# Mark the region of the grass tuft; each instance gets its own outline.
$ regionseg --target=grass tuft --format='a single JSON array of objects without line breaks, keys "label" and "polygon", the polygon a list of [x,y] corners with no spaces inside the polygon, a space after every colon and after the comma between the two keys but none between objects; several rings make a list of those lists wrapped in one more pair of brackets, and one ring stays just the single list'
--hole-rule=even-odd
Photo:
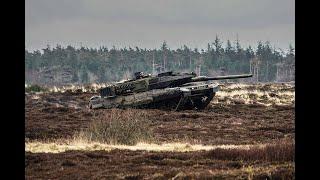
[{"label": "grass tuft", "polygon": [[150,123],[148,120],[147,114],[143,112],[135,111],[129,109],[126,110],[110,110],[112,111],[101,118],[102,119],[93,120],[87,129],[81,131],[77,134],[75,138],[90,142],[97,142],[109,144],[135,145],[139,142],[147,142],[151,141],[152,137],[152,131],[150,127]]}]

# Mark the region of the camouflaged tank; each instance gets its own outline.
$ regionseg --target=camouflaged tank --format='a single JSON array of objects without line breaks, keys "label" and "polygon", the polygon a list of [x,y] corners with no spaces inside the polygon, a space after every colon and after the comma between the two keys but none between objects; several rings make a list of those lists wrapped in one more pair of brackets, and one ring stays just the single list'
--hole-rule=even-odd
[{"label": "camouflaged tank", "polygon": [[90,98],[89,103],[89,108],[93,109],[100,108],[148,108],[171,109],[175,110],[196,109],[203,109],[208,105],[215,95],[215,94],[219,89],[217,83],[207,82],[213,80],[232,79],[252,77],[252,74],[235,75],[212,77],[198,76],[194,73],[175,73],[170,71],[153,76],[151,75],[145,75],[144,73],[140,72],[135,73],[135,77],[132,79],[117,83],[101,89],[99,91],[100,95],[97,95]]}]

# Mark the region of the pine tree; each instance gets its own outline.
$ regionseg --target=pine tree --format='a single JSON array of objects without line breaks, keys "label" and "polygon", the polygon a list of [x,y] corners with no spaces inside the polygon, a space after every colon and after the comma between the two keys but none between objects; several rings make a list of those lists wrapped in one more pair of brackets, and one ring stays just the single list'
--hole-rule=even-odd
[{"label": "pine tree", "polygon": [[[98,77],[98,82],[115,81],[120,80],[126,74],[138,71],[143,71],[151,73],[153,68],[152,64],[165,66],[167,70],[182,71],[195,71],[197,63],[201,65],[201,75],[210,75],[220,69],[226,69],[226,74],[245,73],[250,70],[250,60],[256,57],[258,60],[254,67],[259,77],[259,81],[272,81],[276,79],[277,69],[276,63],[282,62],[287,67],[294,65],[295,57],[294,47],[290,45],[287,53],[285,54],[271,47],[269,42],[263,43],[259,41],[255,52],[251,46],[243,50],[238,39],[233,47],[229,40],[226,43],[225,49],[221,46],[222,42],[217,35],[212,44],[208,44],[205,50],[192,49],[185,45],[175,50],[170,50],[164,40],[159,49],[149,50],[138,47],[133,48],[129,47],[118,49],[114,46],[109,50],[103,46],[96,48],[90,48],[82,46],[79,48],[75,48],[69,45],[65,48],[59,45],[52,49],[49,45],[43,49],[43,54],[38,50],[33,52],[25,51],[25,69],[29,76],[34,75],[45,68],[56,67],[69,69],[73,75],[72,82],[77,82],[84,83],[90,80],[88,73],[89,72]],[[26,78],[26,81],[34,81],[34,78]],[[158,68],[155,65],[154,69]]]},{"label": "pine tree", "polygon": [[213,44],[215,48],[216,53],[219,57],[220,56],[222,52],[221,51],[222,47],[221,43],[222,44],[218,36],[216,34],[216,37]]},{"label": "pine tree", "polygon": [[82,64],[80,71],[81,82],[84,83],[88,83],[89,79],[88,76],[88,72],[87,68],[83,65]]},{"label": "pine tree", "polygon": [[233,48],[230,41],[231,40],[227,40],[226,49],[225,51],[228,56],[231,57],[233,56],[233,51],[234,53]]}]

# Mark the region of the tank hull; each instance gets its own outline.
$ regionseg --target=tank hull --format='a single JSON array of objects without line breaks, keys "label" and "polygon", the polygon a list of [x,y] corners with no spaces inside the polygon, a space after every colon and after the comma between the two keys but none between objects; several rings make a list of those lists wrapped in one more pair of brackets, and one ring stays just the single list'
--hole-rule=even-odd
[{"label": "tank hull", "polygon": [[204,109],[210,102],[215,95],[218,90],[218,85],[213,85],[202,84],[200,85],[192,85],[181,87],[170,88],[158,89],[154,89],[146,92],[134,93],[123,96],[102,97],[93,99],[89,103],[89,107],[94,109],[99,108],[108,108],[106,109],[115,108],[148,108],[163,109],[174,110],[197,109]]}]

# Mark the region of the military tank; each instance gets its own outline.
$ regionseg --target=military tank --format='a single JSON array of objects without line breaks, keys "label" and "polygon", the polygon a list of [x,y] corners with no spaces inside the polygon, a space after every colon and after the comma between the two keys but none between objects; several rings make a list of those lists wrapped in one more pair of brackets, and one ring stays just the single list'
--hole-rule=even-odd
[{"label": "military tank", "polygon": [[89,109],[106,108],[108,109],[113,108],[151,108],[177,110],[196,109],[204,109],[211,101],[219,89],[218,84],[209,82],[213,80],[234,79],[252,77],[252,74],[233,75],[212,77],[202,76],[197,76],[194,72],[188,73],[182,73],[169,71],[155,75],[145,74],[142,72],[137,72],[134,74],[134,78],[105,87],[99,90],[100,95],[96,95],[90,98],[89,103]]}]

